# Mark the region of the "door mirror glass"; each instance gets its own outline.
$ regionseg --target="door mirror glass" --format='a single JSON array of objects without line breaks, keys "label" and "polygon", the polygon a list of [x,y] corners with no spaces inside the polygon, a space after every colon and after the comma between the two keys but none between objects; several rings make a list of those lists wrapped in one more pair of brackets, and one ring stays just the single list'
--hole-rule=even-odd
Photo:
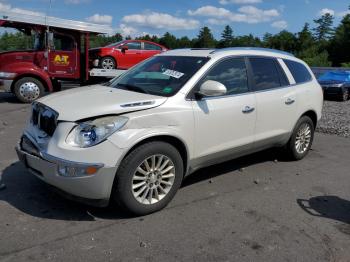
[{"label": "door mirror glass", "polygon": [[210,80],[206,80],[200,87],[200,89],[198,93],[200,96],[204,97],[221,96],[226,94],[227,90],[227,89],[224,84],[220,83],[221,82]]}]

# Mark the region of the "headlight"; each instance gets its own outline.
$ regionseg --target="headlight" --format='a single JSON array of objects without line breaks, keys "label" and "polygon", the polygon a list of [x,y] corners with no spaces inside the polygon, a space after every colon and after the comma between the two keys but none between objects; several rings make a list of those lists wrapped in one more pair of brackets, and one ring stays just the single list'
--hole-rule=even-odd
[{"label": "headlight", "polygon": [[11,79],[16,77],[16,73],[2,72],[0,72],[0,78],[7,78]]},{"label": "headlight", "polygon": [[79,124],[71,131],[66,140],[69,145],[82,148],[90,147],[98,144],[102,142],[111,135],[115,132],[123,127],[127,122],[129,118],[122,116],[112,116],[110,117],[106,117],[100,118]]}]

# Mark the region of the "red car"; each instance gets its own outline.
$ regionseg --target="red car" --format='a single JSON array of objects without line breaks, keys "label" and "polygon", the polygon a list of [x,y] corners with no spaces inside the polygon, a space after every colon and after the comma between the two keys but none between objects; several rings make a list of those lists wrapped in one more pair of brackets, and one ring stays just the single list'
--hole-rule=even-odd
[{"label": "red car", "polygon": [[146,59],[160,53],[169,50],[163,46],[153,42],[141,40],[127,40],[111,44],[105,47],[90,49],[89,53],[93,63],[93,67],[100,67],[104,69],[128,69],[133,66]]}]

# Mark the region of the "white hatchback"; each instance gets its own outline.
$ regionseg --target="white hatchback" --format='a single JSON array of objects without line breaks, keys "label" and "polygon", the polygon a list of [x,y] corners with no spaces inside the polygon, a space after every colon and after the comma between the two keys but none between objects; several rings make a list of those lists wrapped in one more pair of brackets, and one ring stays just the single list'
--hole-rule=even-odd
[{"label": "white hatchback", "polygon": [[128,210],[139,215],[151,213],[165,207],[174,196],[185,176],[200,168],[272,147],[283,147],[292,159],[299,160],[307,154],[312,144],[315,127],[321,116],[323,100],[322,90],[310,69],[304,62],[287,53],[275,50],[251,48],[232,48],[219,50],[201,49],[188,49],[168,51],[145,61],[104,85],[97,85],[70,90],[47,96],[32,105],[32,116],[16,149],[20,158],[31,172],[44,181],[77,200],[100,206],[107,205],[112,199]]}]

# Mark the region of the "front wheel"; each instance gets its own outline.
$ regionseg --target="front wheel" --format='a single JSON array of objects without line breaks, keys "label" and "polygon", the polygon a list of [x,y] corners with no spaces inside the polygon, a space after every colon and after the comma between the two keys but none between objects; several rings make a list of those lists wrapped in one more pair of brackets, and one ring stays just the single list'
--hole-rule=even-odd
[{"label": "front wheel", "polygon": [[144,144],[134,150],[123,160],[117,173],[116,179],[113,190],[113,199],[123,207],[132,213],[138,215],[144,215],[152,213],[163,208],[172,200],[181,184],[183,176],[183,162],[181,156],[176,148],[168,143],[155,141]]},{"label": "front wheel", "polygon": [[19,100],[24,103],[30,103],[37,99],[43,95],[45,90],[43,84],[38,79],[30,77],[25,77],[16,81],[14,85],[14,93]]},{"label": "front wheel", "polygon": [[314,136],[314,125],[312,120],[308,116],[304,116],[300,118],[295,127],[291,137],[287,145],[286,146],[287,152],[291,159],[294,160],[300,160],[304,158],[308,153],[312,145],[313,140]]},{"label": "front wheel", "polygon": [[116,69],[116,62],[114,58],[110,57],[103,57],[101,60],[101,67],[104,69]]}]

